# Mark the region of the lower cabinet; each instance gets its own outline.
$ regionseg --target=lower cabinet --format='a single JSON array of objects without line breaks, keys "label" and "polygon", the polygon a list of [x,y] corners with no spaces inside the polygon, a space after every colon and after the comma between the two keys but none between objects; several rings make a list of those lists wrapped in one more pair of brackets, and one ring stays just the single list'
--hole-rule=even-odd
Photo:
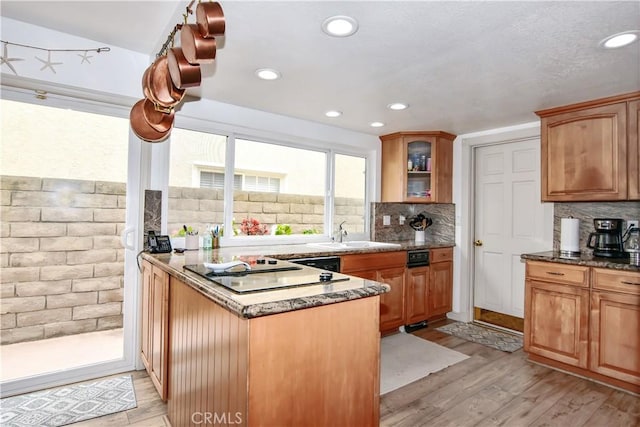
[{"label": "lower cabinet", "polygon": [[406,320],[408,324],[414,324],[426,320],[429,316],[428,300],[430,277],[430,270],[429,266],[407,268],[406,289]]},{"label": "lower cabinet", "polygon": [[412,324],[428,320],[433,320],[446,317],[446,314],[452,310],[453,259],[453,248],[436,248],[429,251],[431,262],[430,266],[407,268],[406,287],[406,324]]},{"label": "lower cabinet", "polygon": [[143,271],[141,335],[141,359],[155,387],[163,400],[167,400],[167,384],[168,330],[169,274],[146,260],[142,264]]},{"label": "lower cabinet", "polygon": [[446,314],[452,310],[453,282],[453,248],[439,248],[430,250],[430,257],[431,261],[429,277],[429,282],[427,298],[428,319],[442,318],[446,317]]},{"label": "lower cabinet", "polygon": [[548,262],[527,261],[526,272],[524,349],[534,360],[553,365],[552,361],[560,362],[559,367],[636,392],[640,392],[640,273],[601,268],[594,268]]},{"label": "lower cabinet", "polygon": [[391,288],[389,292],[380,295],[380,332],[390,332],[405,324],[405,275],[406,251],[343,255],[341,259],[341,273],[351,275],[388,284]]},{"label": "lower cabinet", "polygon": [[377,253],[343,255],[341,261],[342,273],[377,281],[389,284],[391,291],[381,295],[380,304],[380,329],[382,333],[394,331],[401,326],[445,317],[452,308],[453,262],[453,248],[436,248],[429,250],[431,262],[430,266],[406,268],[407,255],[405,251]]},{"label": "lower cabinet", "polygon": [[590,369],[595,372],[640,386],[640,273],[617,272],[612,274],[611,270],[593,268],[593,286],[594,290],[591,295],[590,330],[591,335],[590,358]]},{"label": "lower cabinet", "polygon": [[589,294],[588,290],[577,287],[528,280],[525,292],[526,309],[528,322],[525,321],[525,351],[585,369],[588,364],[588,322]]}]

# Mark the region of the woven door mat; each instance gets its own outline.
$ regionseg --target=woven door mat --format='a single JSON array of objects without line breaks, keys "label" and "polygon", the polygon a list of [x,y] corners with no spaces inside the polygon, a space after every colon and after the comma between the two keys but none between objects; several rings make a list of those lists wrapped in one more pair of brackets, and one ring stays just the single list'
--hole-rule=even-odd
[{"label": "woven door mat", "polygon": [[435,329],[439,331],[448,334],[473,342],[477,343],[499,350],[507,352],[513,352],[523,347],[523,338],[518,335],[506,333],[483,327],[473,323],[455,322]]}]

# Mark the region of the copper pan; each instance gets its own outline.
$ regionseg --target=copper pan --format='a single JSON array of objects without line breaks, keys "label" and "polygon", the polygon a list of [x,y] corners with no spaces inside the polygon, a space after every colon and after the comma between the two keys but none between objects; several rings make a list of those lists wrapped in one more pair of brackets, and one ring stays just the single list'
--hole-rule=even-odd
[{"label": "copper pan", "polygon": [[196,20],[199,31],[202,36],[206,38],[211,38],[215,36],[220,36],[225,34],[225,20],[223,11],[221,5],[217,2],[200,2],[196,8]]},{"label": "copper pan", "polygon": [[192,87],[199,86],[201,82],[201,73],[200,66],[191,64],[187,61],[181,48],[177,47],[178,48],[172,48],[167,51],[168,66],[171,80],[176,87],[182,89]]},{"label": "copper pan", "polygon": [[157,131],[162,132],[168,131],[172,128],[174,120],[174,112],[173,108],[166,108],[154,105],[154,103],[148,99],[145,99],[143,105],[143,115],[147,123]]},{"label": "copper pan", "polygon": [[162,133],[153,128],[146,120],[144,116],[144,105],[145,101],[144,99],[137,102],[132,108],[130,114],[130,122],[133,132],[141,139],[147,142],[161,142],[169,136],[172,127]]},{"label": "copper pan", "polygon": [[156,60],[151,67],[147,77],[149,91],[144,95],[155,104],[168,108],[174,107],[181,102],[184,96],[184,90],[174,87],[170,77],[167,57],[163,55]]},{"label": "copper pan", "polygon": [[190,64],[206,64],[211,63],[214,61],[216,54],[216,42],[215,38],[206,38],[200,33],[196,24],[186,24],[181,27],[180,33],[181,47],[185,57]]}]

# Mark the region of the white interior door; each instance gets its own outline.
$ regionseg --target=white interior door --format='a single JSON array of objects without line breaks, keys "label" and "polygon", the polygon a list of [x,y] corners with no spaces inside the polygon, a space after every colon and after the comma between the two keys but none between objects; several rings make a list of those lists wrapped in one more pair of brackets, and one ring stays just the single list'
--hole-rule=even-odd
[{"label": "white interior door", "polygon": [[474,151],[475,179],[475,237],[474,306],[504,314],[522,318],[524,314],[524,264],[520,258],[520,254],[547,250],[552,247],[551,233],[547,232],[553,220],[553,205],[540,203],[540,141],[536,138],[527,140],[476,147]]}]

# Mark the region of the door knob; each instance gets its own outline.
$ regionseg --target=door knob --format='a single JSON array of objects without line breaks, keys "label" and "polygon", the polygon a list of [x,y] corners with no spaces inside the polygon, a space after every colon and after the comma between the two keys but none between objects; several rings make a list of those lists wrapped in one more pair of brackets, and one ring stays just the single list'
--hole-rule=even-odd
[{"label": "door knob", "polygon": [[484,243],[480,240],[475,240],[474,243],[475,246],[482,246],[483,244]]}]

